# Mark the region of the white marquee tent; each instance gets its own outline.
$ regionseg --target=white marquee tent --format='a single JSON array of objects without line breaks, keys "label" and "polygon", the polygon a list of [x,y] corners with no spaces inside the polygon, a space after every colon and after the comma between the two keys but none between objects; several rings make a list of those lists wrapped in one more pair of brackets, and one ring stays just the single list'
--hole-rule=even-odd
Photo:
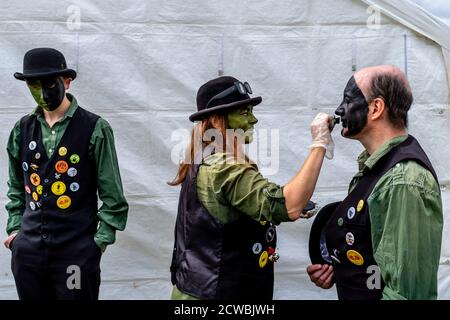
[{"label": "white marquee tent", "polygon": [[[255,145],[261,154],[257,159],[269,179],[283,185],[296,173],[307,153],[310,140],[309,123],[318,111],[333,113],[341,99],[343,89],[353,70],[376,64],[393,64],[405,71],[411,83],[415,99],[410,115],[410,131],[422,144],[434,165],[442,187],[445,220],[439,280],[439,299],[450,299],[450,163],[450,119],[449,96],[450,62],[450,28],[409,1],[329,0],[318,1],[296,0],[207,1],[101,0],[28,1],[1,1],[0,6],[0,115],[0,202],[1,206],[0,233],[4,238],[7,171],[6,144],[9,133],[15,122],[34,107],[33,101],[25,85],[11,77],[14,72],[21,71],[23,54],[30,48],[48,46],[60,49],[79,74],[71,89],[81,105],[102,116],[113,125],[123,182],[130,209],[126,231],[117,234],[117,243],[108,248],[103,257],[101,299],[168,299],[171,290],[169,269],[179,189],[165,184],[175,176],[176,166],[171,159],[179,150],[179,134],[191,129],[192,125],[187,118],[195,109],[195,92],[201,84],[219,74],[232,75],[250,82],[255,93],[263,96],[263,103],[254,110],[259,120]],[[281,257],[276,266],[275,299],[335,299],[335,290],[320,290],[310,283],[305,270],[309,262],[307,245],[312,219],[280,225],[278,249]],[[313,199],[321,205],[344,198],[349,180],[357,169],[355,160],[362,148],[359,142],[344,140],[336,129],[333,134],[336,146],[335,159],[326,161]],[[10,269],[10,251],[0,249],[0,299],[17,299]],[[267,147],[263,142],[267,136],[281,147],[265,157]],[[377,10],[381,12],[379,28]]]}]

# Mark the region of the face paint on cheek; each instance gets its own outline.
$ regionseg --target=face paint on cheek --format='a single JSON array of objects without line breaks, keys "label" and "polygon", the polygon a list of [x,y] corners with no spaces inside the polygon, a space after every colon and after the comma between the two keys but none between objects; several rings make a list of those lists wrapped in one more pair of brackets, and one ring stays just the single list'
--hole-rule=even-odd
[{"label": "face paint on cheek", "polygon": [[33,97],[39,106],[48,111],[52,111],[58,108],[64,98],[65,94],[65,87],[63,82],[61,78],[57,77],[58,78],[47,78],[39,80],[34,81],[28,84],[28,86]]},{"label": "face paint on cheek", "polygon": [[239,130],[240,128],[244,133],[244,140],[246,144],[253,142],[253,127],[258,121],[253,114],[252,109],[252,105],[247,107],[240,108],[233,110],[227,114],[228,125],[229,129]]},{"label": "face paint on cheek", "polygon": [[367,123],[367,116],[369,111],[367,102],[363,94],[357,84],[353,76],[352,76],[348,82],[344,91],[344,98],[342,102],[335,112],[336,115],[340,116],[343,128],[341,134],[345,137],[351,137],[361,132]]}]

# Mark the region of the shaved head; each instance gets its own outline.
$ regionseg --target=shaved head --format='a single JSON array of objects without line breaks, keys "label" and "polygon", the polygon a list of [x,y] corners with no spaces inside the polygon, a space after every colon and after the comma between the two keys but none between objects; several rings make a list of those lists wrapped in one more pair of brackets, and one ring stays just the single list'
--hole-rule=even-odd
[{"label": "shaved head", "polygon": [[413,101],[413,98],[410,86],[406,76],[402,70],[397,67],[390,65],[380,65],[378,66],[368,67],[357,71],[354,75],[355,81],[362,92],[368,103],[377,98],[382,98],[384,101],[388,110],[388,115],[391,122],[395,127],[403,128],[407,126],[407,113],[409,110]]}]

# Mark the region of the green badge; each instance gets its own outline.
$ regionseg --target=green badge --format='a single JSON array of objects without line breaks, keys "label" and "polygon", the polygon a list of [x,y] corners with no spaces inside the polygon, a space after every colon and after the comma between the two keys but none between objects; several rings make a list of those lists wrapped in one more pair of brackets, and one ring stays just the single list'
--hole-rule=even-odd
[{"label": "green badge", "polygon": [[344,219],[341,217],[340,217],[337,222],[338,226],[342,226],[344,222]]},{"label": "green badge", "polygon": [[70,162],[73,164],[75,164],[79,162],[80,160],[80,159],[79,155],[75,154],[74,154],[70,156]]}]

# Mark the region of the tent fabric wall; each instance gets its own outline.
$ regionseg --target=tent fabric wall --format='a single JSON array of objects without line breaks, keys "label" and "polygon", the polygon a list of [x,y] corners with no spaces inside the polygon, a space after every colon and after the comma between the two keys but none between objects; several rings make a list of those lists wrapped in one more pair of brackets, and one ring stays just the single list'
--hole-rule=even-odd
[{"label": "tent fabric wall", "polygon": [[[287,183],[300,167],[310,144],[309,124],[318,111],[332,113],[340,102],[343,89],[353,70],[372,65],[390,63],[407,71],[415,99],[410,115],[410,131],[422,144],[434,165],[440,179],[444,204],[445,227],[439,278],[439,298],[450,299],[450,249],[449,245],[450,193],[449,189],[450,123],[448,68],[448,51],[436,34],[400,22],[388,14],[381,14],[381,29],[367,28],[367,4],[359,0],[289,1],[205,1],[107,0],[95,3],[89,0],[49,2],[51,1],[1,2],[0,7],[0,55],[3,59],[0,69],[0,150],[0,205],[6,204],[7,159],[5,149],[9,133],[15,122],[33,108],[33,101],[25,85],[11,76],[22,69],[22,56],[31,47],[50,46],[60,49],[79,74],[71,89],[82,106],[103,116],[113,126],[124,188],[130,207],[127,229],[117,234],[117,243],[108,248],[103,257],[101,299],[168,299],[171,291],[169,268],[179,188],[165,184],[175,176],[177,159],[184,147],[183,139],[193,126],[187,118],[195,109],[195,94],[201,84],[221,73],[249,81],[255,94],[262,95],[264,102],[254,110],[259,121],[251,151],[269,180],[282,184]],[[307,246],[312,219],[282,224],[278,230],[280,259],[276,266],[275,299],[336,299],[335,290],[320,290],[310,283],[305,270],[309,262]],[[357,169],[355,159],[363,149],[358,142],[342,139],[337,129],[333,134],[336,146],[335,159],[325,161],[313,199],[321,205],[341,199],[345,196],[349,181]],[[0,299],[17,299],[9,264],[10,252],[0,249]],[[82,15],[80,29],[70,30],[67,25],[71,5],[76,5]],[[268,139],[278,146],[270,155],[263,143]],[[6,212],[2,209],[1,229],[5,226]],[[387,1],[372,1],[382,7],[387,5]],[[403,1],[390,8],[401,8]]]}]

